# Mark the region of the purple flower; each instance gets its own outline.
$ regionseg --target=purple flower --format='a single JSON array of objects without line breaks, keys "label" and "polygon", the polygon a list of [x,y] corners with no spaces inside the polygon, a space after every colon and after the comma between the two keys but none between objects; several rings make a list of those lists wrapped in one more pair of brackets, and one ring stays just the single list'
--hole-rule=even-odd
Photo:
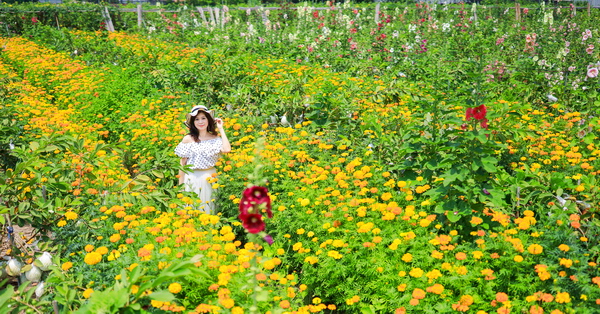
[{"label": "purple flower", "polygon": [[273,238],[271,237],[273,236],[271,236],[267,234],[268,235],[266,235],[262,238],[270,245],[272,245],[274,242]]},{"label": "purple flower", "polygon": [[483,193],[486,195],[490,195],[490,192],[486,190],[488,189],[484,188],[483,189]]}]

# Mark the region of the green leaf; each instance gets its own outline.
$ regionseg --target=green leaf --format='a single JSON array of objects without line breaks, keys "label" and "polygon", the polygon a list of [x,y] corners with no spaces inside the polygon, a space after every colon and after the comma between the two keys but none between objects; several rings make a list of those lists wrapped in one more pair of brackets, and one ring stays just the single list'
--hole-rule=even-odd
[{"label": "green leaf", "polygon": [[39,147],[40,146],[38,142],[30,142],[29,145],[31,149],[31,150],[36,151]]},{"label": "green leaf", "polygon": [[492,173],[497,171],[496,166],[496,165],[498,162],[498,161],[495,157],[489,156],[488,156],[481,159],[482,165],[485,171]]},{"label": "green leaf", "polygon": [[152,170],[152,174],[158,178],[164,178],[164,174],[162,172],[154,170],[153,172]]},{"label": "green leaf", "polygon": [[[8,302],[11,298],[14,293],[14,287],[11,285],[6,285],[6,287],[2,293],[0,295],[0,309],[4,309],[8,308]],[[1,283],[4,284],[4,283],[5,282]]]},{"label": "green leaf", "polygon": [[136,311],[139,311],[141,309],[141,305],[138,303],[133,303],[135,304],[131,304],[130,307],[132,309]]},{"label": "green leaf", "polygon": [[171,292],[164,290],[160,290],[162,291],[156,291],[150,294],[149,297],[150,299],[163,302],[169,302],[175,299],[175,297]]},{"label": "green leaf", "polygon": [[457,222],[461,217],[460,213],[456,212],[456,214],[452,211],[448,211],[447,213],[447,217],[450,222]]}]

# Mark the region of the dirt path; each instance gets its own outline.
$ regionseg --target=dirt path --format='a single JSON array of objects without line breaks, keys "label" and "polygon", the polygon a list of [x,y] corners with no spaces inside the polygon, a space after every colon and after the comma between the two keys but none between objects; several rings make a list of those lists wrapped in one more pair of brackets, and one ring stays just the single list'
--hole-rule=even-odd
[{"label": "dirt path", "polygon": [[[28,225],[21,227],[17,225],[13,225],[13,230],[14,242],[17,247],[28,252],[32,252],[35,250],[31,244],[24,243],[35,234],[35,229]],[[4,259],[5,256],[8,256],[9,244],[8,234],[6,229],[4,229],[1,234],[0,253],[0,258]]]}]

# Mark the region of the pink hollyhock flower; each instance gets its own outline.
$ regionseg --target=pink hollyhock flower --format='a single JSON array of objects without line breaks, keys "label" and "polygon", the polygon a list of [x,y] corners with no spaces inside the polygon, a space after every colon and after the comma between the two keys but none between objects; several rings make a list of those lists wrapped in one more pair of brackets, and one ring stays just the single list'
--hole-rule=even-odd
[{"label": "pink hollyhock flower", "polygon": [[598,68],[594,67],[588,69],[587,74],[588,77],[593,78],[597,77],[599,73],[599,72]]},{"label": "pink hollyhock flower", "polygon": [[589,54],[592,54],[594,49],[594,45],[592,44],[591,44],[586,48],[586,52]]}]

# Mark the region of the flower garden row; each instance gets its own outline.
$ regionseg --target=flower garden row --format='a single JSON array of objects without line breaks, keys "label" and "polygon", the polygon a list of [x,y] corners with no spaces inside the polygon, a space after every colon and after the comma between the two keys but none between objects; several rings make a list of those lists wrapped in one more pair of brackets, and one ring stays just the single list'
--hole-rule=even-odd
[{"label": "flower garden row", "polygon": [[[358,78],[284,60],[229,60],[203,49],[179,54],[147,48],[158,43],[126,34],[78,33],[79,39],[105,43],[104,49],[129,52],[121,64],[148,61],[146,51],[160,54],[140,73],[121,65],[98,62],[91,66],[22,39],[8,39],[2,54],[3,70],[13,78],[10,105],[26,125],[23,143],[38,142],[23,149],[20,157],[39,155],[41,162],[13,176],[25,188],[15,193],[15,204],[24,203],[42,205],[41,185],[57,187],[54,193],[67,201],[52,208],[65,217],[53,229],[65,245],[46,284],[65,308],[101,306],[108,295],[128,295],[127,299],[117,298],[111,306],[206,311],[227,309],[233,312],[252,311],[254,299],[262,311],[282,312],[305,305],[300,311],[331,309],[411,312],[434,308],[438,312],[471,310],[505,313],[524,309],[532,313],[591,312],[598,308],[597,245],[588,240],[597,236],[598,189],[596,183],[598,147],[594,143],[599,120],[578,112],[565,112],[559,104],[543,107],[499,100],[487,104],[485,117],[487,130],[477,121],[464,121],[466,108],[424,84]],[[220,216],[199,215],[190,209],[193,199],[173,188],[176,161],[170,151],[182,133],[180,122],[189,106],[186,93],[175,86],[164,92],[144,86],[141,77],[162,73],[164,81],[180,79],[172,68],[200,66],[208,60],[219,62],[232,76],[245,78],[245,95],[267,104],[258,114],[252,104],[235,101],[243,115],[227,111],[226,104],[214,104],[226,119],[235,149],[219,167]],[[275,213],[265,228],[275,242],[258,253],[235,221],[240,195],[256,165],[261,163],[260,176],[267,179]],[[441,206],[448,201],[433,192],[443,188],[480,211],[455,214]],[[447,160],[455,155],[476,157],[463,160],[473,177],[455,177]],[[281,125],[270,118],[290,109],[305,117],[295,125]],[[321,109],[324,99],[339,111],[321,123],[312,113]],[[406,86],[395,103],[380,100],[393,83]],[[443,158],[435,160],[415,150],[440,151]],[[60,291],[63,284],[79,288],[76,297]],[[165,279],[151,284],[140,272]],[[154,98],[135,94],[136,88],[151,91]],[[451,152],[444,147],[447,142],[463,145]],[[132,98],[115,98],[119,87]],[[50,176],[44,175],[46,167],[61,169]],[[178,265],[177,260],[192,258],[190,264]],[[458,188],[477,189],[470,195]],[[77,58],[94,58],[92,51]],[[308,104],[304,112],[293,106]],[[265,142],[256,152],[256,140]],[[71,81],[84,86],[73,89]]]},{"label": "flower garden row", "polygon": [[[413,81],[423,81],[454,95],[454,99],[464,101],[473,98],[473,91],[480,99],[493,101],[498,95],[506,101],[527,101],[536,104],[546,101],[548,94],[568,107],[578,111],[591,110],[590,104],[597,103],[598,73],[598,10],[583,12],[573,7],[536,6],[523,7],[520,20],[516,20],[514,8],[476,5],[440,5],[418,4],[409,6],[392,4],[382,6],[377,17],[373,6],[361,6],[347,3],[330,3],[329,10],[318,10],[305,4],[273,11],[263,9],[250,11],[222,8],[223,23],[205,22],[196,9],[182,4],[175,12],[145,13],[143,28],[136,28],[135,13],[124,13],[119,16],[122,22],[117,28],[138,31],[143,34],[159,38],[172,38],[204,48],[223,47],[223,52],[251,51],[279,58],[293,59],[300,63],[317,64],[338,72],[347,72],[353,75],[375,75],[386,78],[405,75]],[[30,22],[36,13],[21,13],[23,32],[37,34],[41,23],[54,28],[56,20]]]}]

